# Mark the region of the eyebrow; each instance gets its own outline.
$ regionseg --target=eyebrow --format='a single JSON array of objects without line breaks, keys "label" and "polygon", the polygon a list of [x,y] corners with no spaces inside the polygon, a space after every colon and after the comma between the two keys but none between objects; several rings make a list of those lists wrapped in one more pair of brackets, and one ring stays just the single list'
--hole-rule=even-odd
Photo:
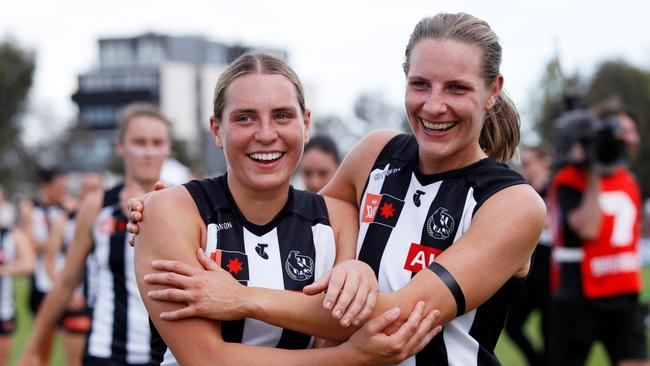
[{"label": "eyebrow", "polygon": [[[238,109],[234,110],[230,113],[231,116],[239,114],[244,114],[248,113],[252,114],[256,114],[259,112],[255,109],[246,108],[242,109]],[[284,107],[280,107],[272,109],[272,112],[276,113],[279,112],[295,112],[296,108],[292,106],[282,106]]]}]

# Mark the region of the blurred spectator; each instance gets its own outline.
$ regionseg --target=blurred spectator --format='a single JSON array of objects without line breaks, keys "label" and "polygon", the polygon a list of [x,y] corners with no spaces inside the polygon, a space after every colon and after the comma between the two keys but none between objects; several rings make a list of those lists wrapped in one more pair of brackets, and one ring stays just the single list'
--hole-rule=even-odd
[{"label": "blurred spectator", "polygon": [[7,200],[3,189],[0,185],[0,227],[9,227],[13,226],[14,222],[15,222],[16,216],[15,208],[11,202]]},{"label": "blurred spectator", "polygon": [[[509,336],[520,349],[525,356],[529,365],[548,365],[545,349],[548,343],[547,337],[551,334],[548,327],[549,322],[550,298],[549,290],[550,262],[552,240],[550,230],[546,227],[532,257],[531,267],[524,286],[522,290],[515,299],[510,309],[505,328]],[[546,198],[550,178],[551,166],[550,155],[544,147],[536,146],[532,147],[524,147],[521,152],[521,166],[523,176],[539,194],[542,198]],[[541,317],[541,332],[543,340],[542,350],[535,350],[524,331],[524,325],[530,314],[535,309],[539,310]]]},{"label": "blurred spectator", "polygon": [[314,135],[305,146],[303,155],[300,166],[300,173],[306,190],[312,192],[317,192],[327,184],[333,177],[340,163],[340,159],[336,143],[333,139],[328,136],[322,135]]},{"label": "blurred spectator", "polygon": [[593,343],[598,340],[603,342],[613,365],[648,365],[646,336],[639,304],[639,293],[641,289],[639,251],[641,204],[640,190],[633,175],[626,169],[623,150],[632,155],[639,142],[633,138],[635,131],[625,131],[629,126],[619,120],[621,113],[629,114],[620,109],[614,113],[601,113],[598,118],[588,111],[572,111],[557,121],[557,130],[562,135],[566,161],[553,178],[549,194],[549,203],[554,240],[552,276],[554,327],[552,361],[552,365],[583,365]]}]

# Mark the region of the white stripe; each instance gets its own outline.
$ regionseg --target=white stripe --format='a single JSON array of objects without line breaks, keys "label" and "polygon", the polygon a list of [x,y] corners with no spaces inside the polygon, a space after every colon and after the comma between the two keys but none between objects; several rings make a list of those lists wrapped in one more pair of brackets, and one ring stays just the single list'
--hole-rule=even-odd
[{"label": "white stripe", "polygon": [[95,241],[94,253],[97,260],[97,284],[96,300],[92,320],[92,331],[89,336],[88,341],[88,354],[95,357],[105,358],[109,358],[111,354],[112,331],[113,325],[114,301],[113,276],[109,266],[110,244],[109,235],[102,233],[100,229],[101,223],[112,216],[112,211],[111,207],[107,207],[100,211],[93,229],[93,234]]},{"label": "white stripe", "polygon": [[125,271],[126,288],[128,296],[127,305],[127,335],[126,351],[127,349],[126,361],[131,364],[147,363],[150,359],[150,351],[151,347],[150,343],[151,333],[150,335],[149,317],[139,292],[135,275],[134,260],[134,249],[127,243],[132,234],[128,233],[125,237],[124,245]]},{"label": "white stripe", "polygon": [[[9,275],[0,276],[0,287],[2,290],[0,294],[0,321],[9,320],[15,317],[15,310],[13,294],[13,278]],[[4,265],[15,263],[15,245],[11,231],[7,231],[1,238],[3,242],[0,247],[4,258]]]},{"label": "white stripe", "polygon": [[205,253],[209,254],[215,252],[217,247],[217,231],[218,233],[217,227],[215,223],[210,223],[212,224],[207,225],[207,232],[206,236],[207,236],[206,248]]},{"label": "white stripe", "polygon": [[336,247],[333,230],[329,225],[317,224],[312,227],[313,240],[315,247],[315,251],[316,255],[315,262],[314,280],[320,279],[324,274],[327,271],[333,267],[336,255]]},{"label": "white stripe", "polygon": [[443,335],[449,366],[462,366],[477,365],[479,346],[477,341],[468,335],[476,315],[476,308],[446,324],[443,331]]},{"label": "white stripe", "polygon": [[557,262],[564,263],[580,263],[584,257],[584,252],[582,248],[558,247],[554,247],[552,253],[553,260]]},{"label": "white stripe", "polygon": [[[264,235],[259,237],[245,229],[243,229],[245,249],[247,255],[248,263],[249,280],[248,285],[252,287],[259,287],[273,289],[284,289],[284,283],[282,272],[284,269],[284,264],[281,259],[277,232],[277,228],[275,228]],[[282,334],[282,329],[260,321],[255,319],[247,318],[245,320],[242,343],[260,346],[275,347]],[[255,247],[260,244],[268,244],[264,251],[268,254],[268,259],[264,259],[256,252]]]}]

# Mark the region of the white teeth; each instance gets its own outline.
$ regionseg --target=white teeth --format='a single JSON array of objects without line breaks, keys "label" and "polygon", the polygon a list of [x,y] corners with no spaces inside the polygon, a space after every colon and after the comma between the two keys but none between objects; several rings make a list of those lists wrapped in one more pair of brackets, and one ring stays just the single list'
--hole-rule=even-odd
[{"label": "white teeth", "polygon": [[436,131],[443,131],[452,127],[456,124],[455,122],[439,123],[435,123],[426,121],[422,119],[420,119],[425,128]]},{"label": "white teeth", "polygon": [[279,159],[279,158],[284,154],[280,152],[276,152],[274,153],[253,153],[249,155],[252,159],[256,160],[267,161],[271,161]]}]

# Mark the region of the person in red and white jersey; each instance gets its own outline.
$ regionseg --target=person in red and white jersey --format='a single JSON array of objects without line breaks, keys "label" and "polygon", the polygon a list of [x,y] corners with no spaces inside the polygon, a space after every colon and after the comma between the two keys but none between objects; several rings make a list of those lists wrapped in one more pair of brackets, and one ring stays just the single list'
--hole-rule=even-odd
[{"label": "person in red and white jersey", "polygon": [[638,142],[638,138],[630,140],[629,112],[620,111],[595,114],[587,111],[573,111],[557,120],[558,131],[564,142],[557,152],[566,157],[566,165],[557,171],[550,188],[549,203],[554,239],[552,282],[554,319],[556,323],[552,365],[583,365],[593,343],[597,340],[602,341],[614,365],[648,365],[646,338],[637,297],[641,288],[639,251],[641,197],[639,187],[634,177],[625,166],[626,156],[636,150],[630,141]]}]

